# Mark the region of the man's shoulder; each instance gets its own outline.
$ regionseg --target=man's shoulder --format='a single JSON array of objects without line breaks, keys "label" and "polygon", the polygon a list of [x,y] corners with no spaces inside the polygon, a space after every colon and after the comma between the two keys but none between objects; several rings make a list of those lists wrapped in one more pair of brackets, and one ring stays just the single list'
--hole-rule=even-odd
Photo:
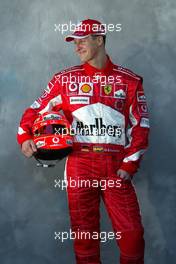
[{"label": "man's shoulder", "polygon": [[118,72],[128,79],[141,80],[142,82],[143,78],[141,76],[135,73],[127,68],[123,67],[120,65],[114,65],[114,70]]},{"label": "man's shoulder", "polygon": [[57,76],[55,77],[60,76],[66,74],[66,75],[70,73],[82,71],[83,70],[83,66],[81,65],[75,65],[77,66],[72,66],[68,68],[64,69],[54,75]]}]

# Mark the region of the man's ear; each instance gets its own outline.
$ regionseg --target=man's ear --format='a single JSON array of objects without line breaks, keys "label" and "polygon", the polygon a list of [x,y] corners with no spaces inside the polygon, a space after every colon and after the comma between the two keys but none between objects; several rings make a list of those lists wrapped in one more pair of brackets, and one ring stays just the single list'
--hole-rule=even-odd
[{"label": "man's ear", "polygon": [[97,40],[98,46],[102,46],[104,42],[103,40],[103,36],[97,36]]}]

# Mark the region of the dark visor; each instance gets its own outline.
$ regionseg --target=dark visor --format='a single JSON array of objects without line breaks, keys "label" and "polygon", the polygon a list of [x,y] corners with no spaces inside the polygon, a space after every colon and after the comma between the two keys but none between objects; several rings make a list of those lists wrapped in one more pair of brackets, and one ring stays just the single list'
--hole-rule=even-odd
[{"label": "dark visor", "polygon": [[50,125],[44,126],[35,131],[34,135],[37,136],[46,135],[50,135],[57,134],[55,135],[61,134],[62,136],[63,132],[65,134],[69,133],[69,132],[65,125],[51,124]]}]

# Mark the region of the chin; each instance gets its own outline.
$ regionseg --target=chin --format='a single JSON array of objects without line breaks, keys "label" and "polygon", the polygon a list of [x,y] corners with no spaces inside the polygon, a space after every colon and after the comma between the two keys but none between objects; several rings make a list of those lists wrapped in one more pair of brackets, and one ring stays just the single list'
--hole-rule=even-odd
[{"label": "chin", "polygon": [[83,56],[78,56],[80,57],[80,61],[83,63],[85,63],[89,61],[90,60],[89,55],[88,57],[85,53]]},{"label": "chin", "polygon": [[80,61],[84,63],[86,63],[88,60],[85,58],[81,58],[80,56]]},{"label": "chin", "polygon": [[87,63],[88,61],[89,60],[85,59],[81,62]]},{"label": "chin", "polygon": [[92,57],[88,56],[90,57],[87,56],[82,58],[81,57],[81,61],[85,63],[86,63],[92,60]]}]

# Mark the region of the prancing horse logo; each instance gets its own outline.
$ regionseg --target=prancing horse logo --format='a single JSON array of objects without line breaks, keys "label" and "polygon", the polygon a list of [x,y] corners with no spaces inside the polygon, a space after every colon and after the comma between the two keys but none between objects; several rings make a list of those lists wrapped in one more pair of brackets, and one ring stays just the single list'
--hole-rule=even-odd
[{"label": "prancing horse logo", "polygon": [[112,89],[112,85],[105,85],[104,87],[104,91],[106,95],[109,95],[111,93]]}]

